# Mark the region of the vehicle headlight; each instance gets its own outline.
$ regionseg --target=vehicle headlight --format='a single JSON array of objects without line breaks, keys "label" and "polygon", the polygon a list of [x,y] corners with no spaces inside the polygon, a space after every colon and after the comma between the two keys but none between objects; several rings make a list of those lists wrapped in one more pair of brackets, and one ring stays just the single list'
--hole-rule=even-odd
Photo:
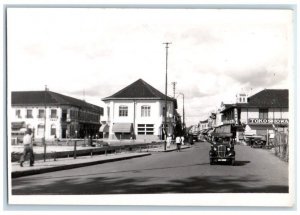
[{"label": "vehicle headlight", "polygon": [[217,148],[216,147],[212,148],[215,150],[213,151],[217,151]]},{"label": "vehicle headlight", "polygon": [[227,148],[227,151],[230,151],[230,148]]}]

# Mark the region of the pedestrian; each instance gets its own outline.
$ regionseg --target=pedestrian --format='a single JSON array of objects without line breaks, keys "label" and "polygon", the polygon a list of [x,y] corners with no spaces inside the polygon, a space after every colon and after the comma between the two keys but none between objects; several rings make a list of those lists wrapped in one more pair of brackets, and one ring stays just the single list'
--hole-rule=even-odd
[{"label": "pedestrian", "polygon": [[181,141],[181,137],[179,136],[177,136],[175,141],[176,141],[177,149],[178,153],[180,151]]},{"label": "pedestrian", "polygon": [[184,145],[184,136],[181,136],[181,144]]},{"label": "pedestrian", "polygon": [[28,128],[24,135],[23,140],[24,150],[22,155],[20,159],[20,166],[23,167],[23,164],[25,160],[28,153],[29,153],[30,157],[30,166],[33,166],[34,162],[33,146],[32,135],[32,130],[29,128]]},{"label": "pedestrian", "polygon": [[169,134],[168,133],[167,140],[167,148],[171,148],[170,147],[172,139],[171,135]]}]

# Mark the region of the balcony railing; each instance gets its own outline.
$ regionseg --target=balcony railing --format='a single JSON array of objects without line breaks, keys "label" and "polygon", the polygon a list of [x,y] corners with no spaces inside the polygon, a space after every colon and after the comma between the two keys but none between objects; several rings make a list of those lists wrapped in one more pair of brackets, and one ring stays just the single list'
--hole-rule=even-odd
[{"label": "balcony railing", "polygon": [[270,119],[254,118],[249,118],[248,120],[248,124],[268,124],[273,125],[271,124],[280,125],[288,125],[289,123],[289,119],[281,118]]}]

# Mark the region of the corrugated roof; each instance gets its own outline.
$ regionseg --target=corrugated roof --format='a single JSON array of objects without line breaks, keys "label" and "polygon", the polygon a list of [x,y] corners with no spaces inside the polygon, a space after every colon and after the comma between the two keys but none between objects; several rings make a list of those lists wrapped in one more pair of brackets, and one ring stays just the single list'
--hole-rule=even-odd
[{"label": "corrugated roof", "polygon": [[265,89],[261,91],[248,98],[248,103],[234,104],[226,106],[225,105],[226,108],[222,111],[220,112],[224,112],[232,108],[237,107],[242,107],[249,108],[253,107],[260,108],[288,108],[289,106],[289,94],[287,89]]},{"label": "corrugated roof", "polygon": [[96,112],[103,115],[103,108],[86,102],[82,100],[50,91],[14,91],[11,95],[11,102],[12,106],[39,106],[64,105],[75,106],[80,108],[84,108],[91,111]]},{"label": "corrugated roof", "polygon": [[[110,96],[102,99],[103,101],[117,99],[156,99],[163,100],[165,99],[165,95],[141,79],[139,79],[133,83]],[[167,96],[167,100],[175,102],[175,108],[177,108],[177,104],[176,99]]]}]

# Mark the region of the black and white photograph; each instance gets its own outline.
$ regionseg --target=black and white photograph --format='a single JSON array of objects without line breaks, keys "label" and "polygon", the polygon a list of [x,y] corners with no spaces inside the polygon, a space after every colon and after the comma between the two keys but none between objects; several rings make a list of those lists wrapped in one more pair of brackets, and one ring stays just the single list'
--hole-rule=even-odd
[{"label": "black and white photograph", "polygon": [[88,7],[8,7],[6,9],[6,44],[7,110],[7,146],[8,196],[9,204],[54,205],[181,205],[204,206],[261,206],[290,207],[294,205],[295,195],[294,87],[294,11],[289,9],[170,8]]}]

